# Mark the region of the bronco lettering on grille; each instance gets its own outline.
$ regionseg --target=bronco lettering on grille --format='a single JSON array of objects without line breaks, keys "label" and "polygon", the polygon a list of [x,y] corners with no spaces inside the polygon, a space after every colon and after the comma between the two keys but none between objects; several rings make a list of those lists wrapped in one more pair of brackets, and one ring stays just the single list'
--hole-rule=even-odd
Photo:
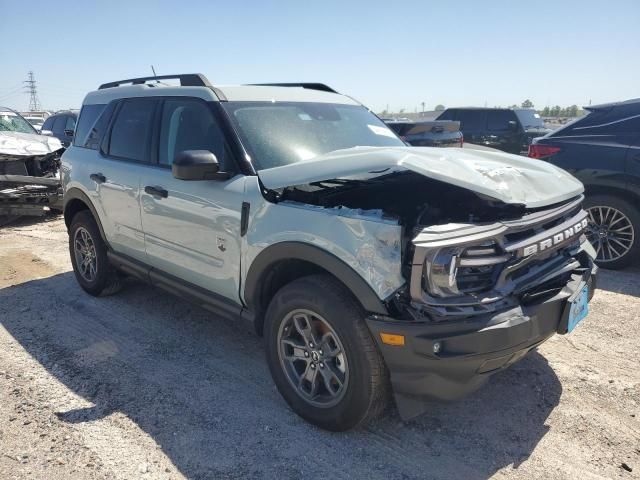
[{"label": "bronco lettering on grille", "polygon": [[523,247],[521,251],[523,256],[529,256],[564,243],[581,234],[588,226],[588,221],[586,218],[570,227],[541,240]]}]

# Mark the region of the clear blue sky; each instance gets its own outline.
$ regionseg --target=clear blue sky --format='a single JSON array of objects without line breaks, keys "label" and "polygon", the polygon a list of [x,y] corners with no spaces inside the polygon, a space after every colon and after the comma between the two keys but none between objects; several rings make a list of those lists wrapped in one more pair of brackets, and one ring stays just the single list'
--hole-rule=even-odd
[{"label": "clear blue sky", "polygon": [[64,2],[0,0],[0,104],[24,110],[29,98],[18,90],[30,69],[35,72],[41,104],[50,109],[79,107],[86,92],[107,81],[149,75],[152,63],[159,74],[202,72],[215,84],[286,81],[321,81],[353,96],[377,111],[384,109],[413,111],[424,100],[427,111],[440,103],[447,105],[509,105],[530,98],[536,106],[597,103],[640,97],[640,0],[578,1],[412,1],[269,1],[159,1],[137,0],[101,2],[68,0]]}]

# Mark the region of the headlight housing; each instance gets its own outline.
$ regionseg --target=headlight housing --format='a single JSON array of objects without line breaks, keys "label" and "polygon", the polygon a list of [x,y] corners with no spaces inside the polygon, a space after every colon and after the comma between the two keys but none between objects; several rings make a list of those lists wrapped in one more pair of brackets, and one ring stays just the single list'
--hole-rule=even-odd
[{"label": "headlight housing", "polygon": [[425,259],[423,282],[424,290],[434,297],[446,298],[467,295],[489,291],[494,285],[503,264],[511,258],[511,254],[501,254],[496,244],[492,243],[488,243],[477,246],[468,246],[446,247],[430,252]]}]

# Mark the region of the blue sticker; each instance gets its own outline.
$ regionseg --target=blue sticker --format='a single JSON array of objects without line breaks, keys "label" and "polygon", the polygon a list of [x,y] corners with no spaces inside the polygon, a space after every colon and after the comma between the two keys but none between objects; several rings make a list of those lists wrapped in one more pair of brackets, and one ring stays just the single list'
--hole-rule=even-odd
[{"label": "blue sticker", "polygon": [[587,316],[588,312],[589,286],[584,286],[577,298],[571,304],[568,322],[568,326],[567,333],[571,332],[579,322]]}]

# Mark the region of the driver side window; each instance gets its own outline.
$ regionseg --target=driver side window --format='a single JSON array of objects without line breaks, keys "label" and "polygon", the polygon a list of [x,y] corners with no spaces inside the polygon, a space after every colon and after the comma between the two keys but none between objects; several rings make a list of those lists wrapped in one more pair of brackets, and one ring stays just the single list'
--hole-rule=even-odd
[{"label": "driver side window", "polygon": [[162,111],[159,144],[159,165],[171,166],[176,155],[184,150],[208,150],[216,156],[222,171],[226,170],[227,158],[227,151],[223,133],[218,125],[214,116],[207,104],[195,99],[182,98],[178,99],[169,99],[165,100]]}]

